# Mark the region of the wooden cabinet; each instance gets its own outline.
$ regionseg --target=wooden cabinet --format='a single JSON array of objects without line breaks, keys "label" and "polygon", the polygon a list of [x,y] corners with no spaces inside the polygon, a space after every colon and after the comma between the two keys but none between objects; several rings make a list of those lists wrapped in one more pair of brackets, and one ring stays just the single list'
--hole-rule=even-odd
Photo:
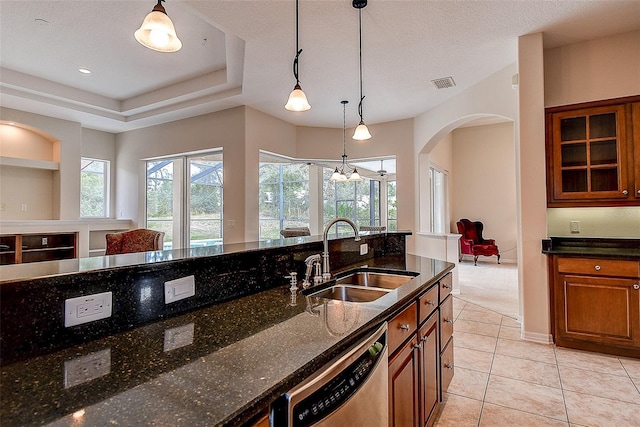
[{"label": "wooden cabinet", "polygon": [[77,257],[77,232],[72,232],[68,233],[49,233],[27,234],[0,235],[0,265],[26,263],[43,261],[69,259]]},{"label": "wooden cabinet", "polygon": [[640,166],[638,165],[640,153],[640,96],[551,108],[546,109],[547,193],[549,207],[592,206],[640,205]]},{"label": "wooden cabinet", "polygon": [[[440,332],[443,321],[439,310],[441,297],[446,304],[445,311],[447,318],[452,320],[452,306],[448,307],[453,298],[449,295],[451,288],[451,274],[419,296],[417,300],[405,308],[389,321],[389,347],[390,351],[389,370],[390,426],[397,427],[411,426],[416,427],[431,425],[434,421],[442,394],[441,370],[442,364],[441,360],[442,350]],[[453,323],[447,323],[447,338],[453,333]],[[446,384],[450,382],[451,373]],[[452,345],[450,352],[452,357]]]},{"label": "wooden cabinet", "polygon": [[629,356],[640,357],[640,262],[636,260],[581,258],[554,256],[551,276],[553,305],[554,335],[556,345]]}]

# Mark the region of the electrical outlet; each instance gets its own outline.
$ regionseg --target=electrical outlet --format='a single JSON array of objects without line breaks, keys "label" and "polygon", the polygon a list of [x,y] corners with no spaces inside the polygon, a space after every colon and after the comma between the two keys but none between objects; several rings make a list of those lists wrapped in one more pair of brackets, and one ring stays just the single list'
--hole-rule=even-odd
[{"label": "electrical outlet", "polygon": [[23,211],[27,211],[27,204],[21,204],[21,210]]},{"label": "electrical outlet", "polygon": [[109,374],[111,366],[110,348],[95,352],[64,362],[64,388],[67,389],[103,376]]},{"label": "electrical outlet", "polygon": [[65,327],[69,327],[93,321],[110,317],[112,313],[112,292],[107,292],[103,293],[78,297],[65,300]]},{"label": "electrical outlet", "polygon": [[194,276],[192,275],[181,278],[165,282],[164,286],[165,288],[165,304],[172,303],[195,295],[195,283]]},{"label": "electrical outlet", "polygon": [[5,211],[5,207],[6,209],[5,203],[0,203],[0,211]]},{"label": "electrical outlet", "polygon": [[366,243],[362,244],[360,244],[360,255],[366,255],[368,252],[368,244]]},{"label": "electrical outlet", "polygon": [[176,349],[182,347],[192,344],[194,339],[194,323],[190,323],[185,325],[165,330],[164,335],[164,352],[168,352]]},{"label": "electrical outlet", "polygon": [[228,227],[231,228],[235,228],[236,226],[236,221],[234,220],[228,220]]},{"label": "electrical outlet", "polygon": [[570,221],[570,229],[571,233],[580,233],[580,222],[578,221]]},{"label": "electrical outlet", "polygon": [[41,240],[41,242],[42,246],[46,246],[48,243],[48,239],[47,237],[43,237]]}]

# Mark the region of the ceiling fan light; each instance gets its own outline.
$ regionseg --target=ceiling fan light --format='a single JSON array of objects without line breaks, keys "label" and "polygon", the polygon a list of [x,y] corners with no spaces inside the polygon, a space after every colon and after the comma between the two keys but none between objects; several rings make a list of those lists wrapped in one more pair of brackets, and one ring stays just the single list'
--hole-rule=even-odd
[{"label": "ceiling fan light", "polygon": [[175,52],[181,49],[182,43],[179,39],[176,33],[175,28],[171,20],[164,11],[159,0],[159,6],[154,7],[154,10],[147,15],[139,29],[135,31],[134,36],[139,43],[150,49],[162,52]]},{"label": "ceiling fan light", "polygon": [[355,140],[366,140],[371,138],[372,136],[363,121],[362,120],[358,126],[357,126],[355,130],[352,138]]},{"label": "ceiling fan light", "polygon": [[308,111],[311,107],[307,99],[306,94],[302,90],[299,84],[296,84],[293,90],[290,94],[287,102],[284,108],[290,111]]}]

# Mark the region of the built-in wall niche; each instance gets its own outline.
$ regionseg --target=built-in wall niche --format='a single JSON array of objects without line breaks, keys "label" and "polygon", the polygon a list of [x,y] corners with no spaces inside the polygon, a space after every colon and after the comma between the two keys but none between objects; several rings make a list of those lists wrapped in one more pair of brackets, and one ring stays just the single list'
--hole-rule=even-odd
[{"label": "built-in wall niche", "polygon": [[33,127],[18,123],[4,121],[0,121],[0,220],[40,220],[53,219],[53,199],[55,179],[59,169],[60,151],[60,142],[51,136]]}]

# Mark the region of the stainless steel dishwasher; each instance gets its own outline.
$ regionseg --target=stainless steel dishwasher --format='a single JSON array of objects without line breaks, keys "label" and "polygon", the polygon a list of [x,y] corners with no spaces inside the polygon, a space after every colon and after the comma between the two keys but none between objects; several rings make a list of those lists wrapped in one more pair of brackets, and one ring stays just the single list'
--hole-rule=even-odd
[{"label": "stainless steel dishwasher", "polygon": [[371,427],[388,427],[388,362],[387,323],[385,322],[377,331],[357,344],[288,392],[282,395],[271,405],[270,418],[270,425],[274,427],[304,427],[309,426],[338,427],[364,425]]}]

